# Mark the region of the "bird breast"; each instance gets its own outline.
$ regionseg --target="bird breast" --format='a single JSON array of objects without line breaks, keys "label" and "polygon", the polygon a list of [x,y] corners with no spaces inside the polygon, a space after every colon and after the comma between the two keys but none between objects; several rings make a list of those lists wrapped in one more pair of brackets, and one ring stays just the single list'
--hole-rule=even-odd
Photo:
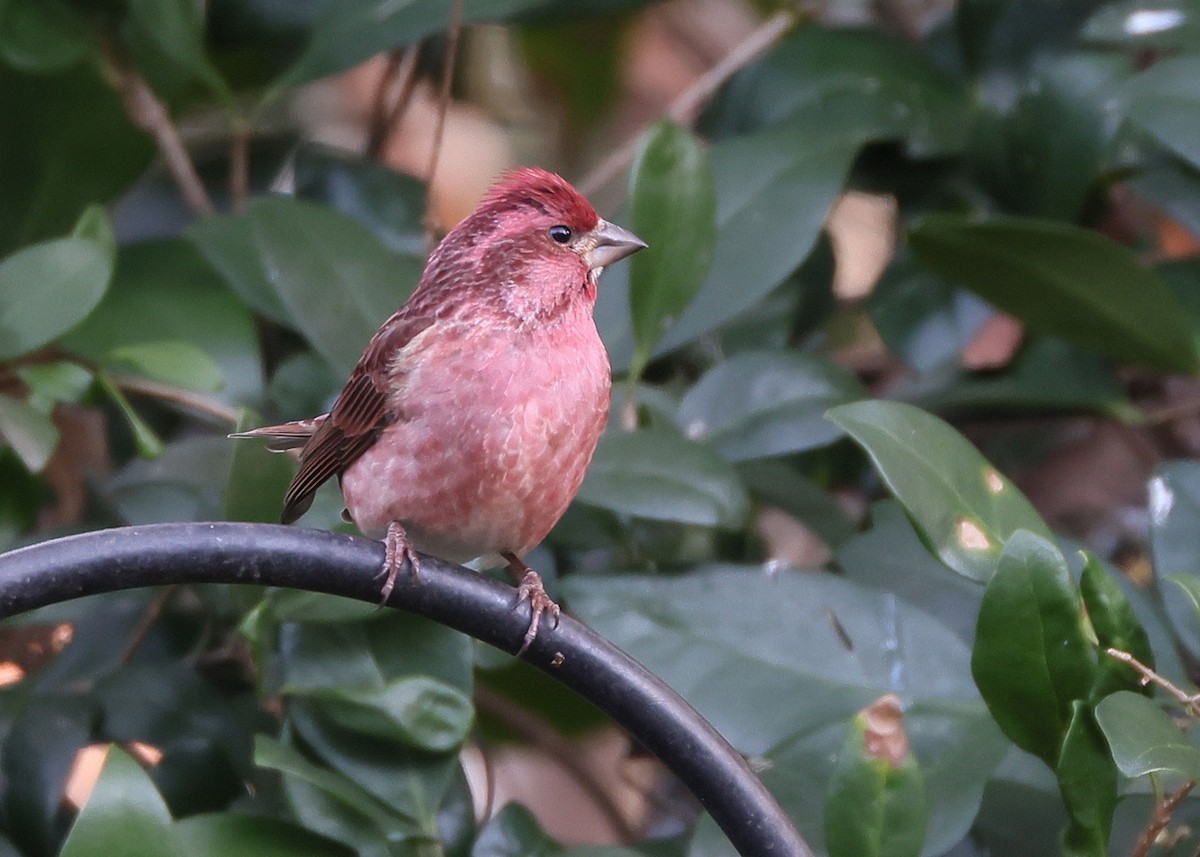
[{"label": "bird breast", "polygon": [[401,522],[416,548],[456,562],[508,550],[522,556],[543,539],[564,512],[579,487],[606,421],[610,398],[610,367],[590,315],[544,328],[457,326],[438,323],[417,337],[394,362],[389,407],[393,420],[369,449],[346,470],[341,484],[348,511],[363,534],[380,539],[391,521]]}]

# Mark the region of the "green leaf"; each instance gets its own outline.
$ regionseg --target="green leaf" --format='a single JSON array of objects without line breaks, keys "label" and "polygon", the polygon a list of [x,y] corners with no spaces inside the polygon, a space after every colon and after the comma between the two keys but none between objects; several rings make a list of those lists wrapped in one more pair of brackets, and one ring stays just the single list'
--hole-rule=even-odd
[{"label": "green leaf", "polygon": [[[450,19],[450,8],[438,0],[343,0],[335,3],[323,3],[319,7],[324,13],[308,28],[309,39],[300,55],[271,90],[274,94],[355,66],[376,54],[413,44],[446,28]],[[464,23],[503,21],[521,12],[542,5],[546,0],[467,0],[464,5]]]},{"label": "green leaf", "polygon": [[803,451],[826,445],[841,437],[841,431],[823,418],[825,411],[834,406],[864,397],[866,392],[852,374],[828,360],[787,351],[741,353],[716,365],[687,392],[679,407],[676,420],[689,438],[706,442],[731,461],[742,461]]},{"label": "green leaf", "polygon": [[1187,314],[1159,278],[1141,266],[1133,252],[1092,231],[1065,224],[1015,218],[1002,218],[980,224],[952,214],[926,216],[910,233],[910,245],[920,261],[946,279],[961,284],[1029,325],[1125,361],[1173,372],[1194,372],[1200,365]]},{"label": "green leaf", "polygon": [[919,158],[955,153],[963,148],[968,135],[970,102],[962,82],[943,71],[927,50],[896,35],[863,28],[827,28],[807,23],[779,43],[768,55],[734,77],[707,118],[706,126],[724,135],[786,123],[817,125],[818,130],[834,134],[853,127],[873,127],[875,132],[863,139],[903,139],[910,154]]},{"label": "green leaf", "polygon": [[[0,66],[0,127],[22,130],[0,135],[0,184],[4,189],[4,205],[0,207],[0,254],[67,232],[88,204],[108,202],[142,174],[156,152],[151,136],[131,125],[115,89],[101,76],[97,64],[79,62],[63,73],[52,75],[23,75]],[[43,0],[33,0],[40,8]]]},{"label": "green leaf", "polygon": [[100,208],[90,208],[80,219],[75,236],[34,245],[0,261],[0,360],[12,359],[47,344],[82,321],[100,301],[108,287],[113,272],[114,256],[111,232]]},{"label": "green leaf", "polygon": [[1175,584],[1187,595],[1196,611],[1200,614],[1200,576],[1193,574],[1176,574],[1165,579]]},{"label": "green leaf", "polygon": [[189,857],[228,857],[239,854],[261,857],[353,857],[355,852],[346,846],[323,837],[306,828],[277,819],[261,816],[239,815],[231,813],[211,813],[188,817],[176,823],[175,828],[180,839],[187,843]]},{"label": "green leaf", "polygon": [[1134,778],[1157,772],[1175,772],[1188,779],[1200,781],[1200,750],[1191,744],[1174,720],[1155,702],[1142,695],[1128,691],[1119,691],[1102,700],[1095,708],[1096,721],[1108,742],[1114,761],[1123,775]]},{"label": "green leaf", "polygon": [[96,381],[104,392],[120,410],[133,434],[138,453],[144,458],[153,459],[163,455],[165,448],[163,442],[154,431],[140,416],[111,377],[106,372],[97,372]]},{"label": "green leaf", "polygon": [[111,857],[184,857],[184,849],[172,827],[172,820],[165,803],[140,765],[119,747],[110,745],[103,771],[90,797],[72,826],[61,851],[61,857],[90,857],[101,854]]},{"label": "green leaf", "polygon": [[414,177],[396,171],[375,160],[346,151],[310,144],[300,146],[293,156],[294,192],[297,197],[326,205],[367,227],[387,247],[397,253],[423,258],[426,252],[426,240],[423,222],[426,203],[426,186]]},{"label": "green leaf", "polygon": [[59,433],[48,412],[34,407],[27,401],[0,394],[0,440],[12,447],[23,463],[32,472],[40,472],[45,466],[58,444]]},{"label": "green leaf", "polygon": [[[269,452],[263,443],[245,440],[231,440],[233,446],[225,492],[225,502],[223,520],[268,523],[278,523],[281,507],[281,499],[295,472],[295,465],[289,455]],[[242,408],[235,431],[244,431],[262,424],[257,412]],[[286,590],[298,595],[318,595],[315,593],[301,593],[295,590]],[[355,601],[358,606],[370,607]]]},{"label": "green leaf", "polygon": [[465,739],[474,720],[474,709],[469,697],[457,689],[442,682],[423,676],[409,676],[376,688],[333,687],[311,693],[311,698],[320,702],[323,714],[343,727],[371,737],[404,742],[423,749],[440,752],[458,748]]},{"label": "green leaf", "polygon": [[19,71],[37,74],[58,72],[70,67],[92,50],[93,44],[85,23],[76,10],[55,0],[5,0],[0,5],[0,60]]},{"label": "green leaf", "polygon": [[1128,666],[1103,654],[1109,647],[1130,653],[1141,662],[1154,669],[1155,660],[1146,631],[1120,587],[1103,565],[1093,554],[1085,553],[1086,562],[1080,580],[1080,588],[1087,615],[1096,634],[1100,656],[1096,683],[1090,694],[1091,700],[1098,700],[1118,690],[1129,690],[1149,695],[1150,690],[1141,684],[1139,675]]},{"label": "green leaf", "polygon": [[896,763],[872,754],[867,747],[867,714],[860,713],[853,718],[832,777],[824,811],[825,844],[830,857],[918,857],[921,853],[926,823],[925,791],[921,771],[910,752]]},{"label": "green leaf", "polygon": [[471,850],[471,857],[547,857],[563,853],[563,848],[548,837],[542,830],[533,814],[525,807],[511,802],[505,806],[484,826]]},{"label": "green leaf", "polygon": [[1052,543],[1032,533],[1019,531],[1010,538],[981,602],[972,659],[972,675],[997,724],[1016,745],[1056,768],[1064,737],[1073,717],[1072,702],[1086,697],[1097,672],[1090,646],[1082,628],[1082,606],[1064,558]]},{"label": "green leaf", "polygon": [[1016,487],[989,464],[971,444],[943,421],[910,405],[896,402],[865,401],[833,408],[826,416],[864,447],[897,500],[901,502],[930,547],[953,571],[980,582],[989,580],[1008,539],[1018,530],[1026,529],[1047,539],[1052,538],[1048,527]]},{"label": "green leaf", "polygon": [[[1158,589],[1169,625],[1186,651],[1193,657],[1200,655],[1200,623],[1197,619],[1197,606],[1192,600],[1186,577],[1197,572],[1196,558],[1200,555],[1200,461],[1169,461],[1160,466],[1148,486],[1148,509],[1150,521],[1150,542],[1154,559],[1154,573],[1159,584]],[[1161,582],[1177,578],[1184,580],[1185,585],[1165,586]]]},{"label": "green leaf", "polygon": [[316,788],[323,794],[384,831],[398,828],[398,820],[369,793],[350,780],[333,771],[320,767],[307,759],[294,749],[272,738],[262,734],[255,736],[254,751],[254,761],[256,765],[290,775]]},{"label": "green leaf", "polygon": [[647,429],[630,432],[615,430],[607,432],[602,437],[578,495],[580,501],[620,513],[648,518],[714,527],[734,528],[740,526],[749,512],[748,499],[733,467],[706,446],[688,441],[667,429]]},{"label": "green leaf", "polygon": [[1128,80],[1118,93],[1128,120],[1194,166],[1200,165],[1200,145],[1197,141],[1197,133],[1200,129],[1200,101],[1195,90],[1194,82],[1200,70],[1200,57],[1191,52],[1163,59]]},{"label": "green leaf", "polygon": [[[929,822],[925,848],[932,854],[946,852],[966,834],[977,814],[985,783],[1009,746],[995,727],[970,678],[968,647],[936,618],[892,596],[824,572],[782,570],[770,575],[759,565],[702,567],[686,575],[573,575],[562,581],[569,609],[679,691],[743,753],[761,756],[772,766],[761,775],[815,848],[819,849],[822,826],[821,807],[849,716],[886,692],[903,693],[907,730],[925,778]],[[704,846],[693,844],[690,855],[730,854],[728,842],[715,826],[702,821]]]},{"label": "green leaf", "polygon": [[136,343],[117,347],[108,353],[109,369],[117,368],[114,364],[130,364],[138,374],[173,385],[199,391],[216,391],[224,385],[224,376],[216,362],[201,349],[186,341],[164,341]]},{"label": "green leaf", "polygon": [[716,194],[713,175],[703,144],[688,131],[664,119],[646,133],[629,175],[630,226],[654,251],[635,255],[630,262],[630,299],[635,348],[630,377],[636,381],[659,340],[690,302],[704,281],[710,267],[716,234]]},{"label": "green leaf", "polygon": [[224,287],[219,277],[188,241],[170,237],[121,246],[111,287],[93,314],[62,340],[63,347],[103,366],[115,349],[130,349],[135,356],[146,347],[153,352],[165,341],[184,343],[183,347],[167,345],[192,366],[174,380],[181,382],[195,372],[195,381],[208,383],[215,379],[212,365],[194,352],[198,350],[212,360],[225,382],[215,398],[232,405],[256,400],[262,395],[262,361],[255,323],[250,310]]},{"label": "green leaf", "polygon": [[53,402],[77,403],[92,385],[93,373],[82,366],[69,361],[59,361],[52,363],[39,363],[20,366],[16,367],[16,374],[30,389],[30,400],[37,403],[40,408],[44,403],[46,411]]},{"label": "green leaf", "polygon": [[1094,857],[1107,857],[1110,831],[1117,802],[1117,770],[1102,733],[1096,724],[1091,706],[1078,699],[1073,705],[1072,719],[1066,733],[1056,771],[1062,796],[1071,820],[1063,836],[1064,854]]},{"label": "green leaf", "polygon": [[273,287],[270,277],[255,241],[250,214],[222,214],[203,217],[187,227],[185,234],[212,268],[218,272],[228,287],[257,313],[284,325],[292,325],[291,317]]},{"label": "green leaf", "polygon": [[174,64],[199,80],[215,95],[230,102],[233,96],[228,86],[206,56],[204,6],[188,0],[130,0],[127,25],[136,29],[139,35],[154,45]]},{"label": "green leaf", "polygon": [[416,257],[396,254],[386,249],[366,228],[322,206],[288,198],[270,197],[257,200],[250,209],[250,226],[264,269],[270,272],[272,285],[296,328],[342,375],[348,375],[374,332],[407,297],[418,282],[424,264]]}]

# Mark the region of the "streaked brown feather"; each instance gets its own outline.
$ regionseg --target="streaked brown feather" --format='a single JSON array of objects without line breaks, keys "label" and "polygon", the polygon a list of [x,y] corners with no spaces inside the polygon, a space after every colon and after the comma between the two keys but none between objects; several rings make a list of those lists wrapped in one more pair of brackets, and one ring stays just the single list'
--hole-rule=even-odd
[{"label": "streaked brown feather", "polygon": [[424,302],[411,300],[377,332],[368,345],[329,415],[305,443],[300,454],[300,466],[285,495],[281,523],[293,523],[311,506],[313,493],[329,478],[339,475],[373,443],[379,430],[387,423],[387,356],[393,356],[419,332],[433,323],[433,318],[423,312]]}]

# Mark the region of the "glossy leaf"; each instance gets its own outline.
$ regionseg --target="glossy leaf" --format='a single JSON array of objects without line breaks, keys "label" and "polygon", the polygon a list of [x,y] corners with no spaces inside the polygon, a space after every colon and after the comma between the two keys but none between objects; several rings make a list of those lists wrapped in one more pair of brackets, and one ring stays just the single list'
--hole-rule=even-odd
[{"label": "glossy leaf", "polygon": [[464,741],[473,722],[474,711],[470,698],[454,687],[423,676],[409,676],[387,684],[381,688],[358,689],[351,687],[335,687],[313,693],[313,698],[321,701],[324,714],[336,723],[366,736],[408,743],[421,748],[437,752],[456,748]]},{"label": "glossy leaf", "polygon": [[649,429],[631,432],[609,431],[602,437],[578,496],[580,501],[620,513],[652,519],[727,528],[739,526],[749,512],[748,499],[733,467],[705,446],[689,441],[672,431],[664,429]]},{"label": "glossy leaf", "polygon": [[1200,464],[1193,461],[1173,461],[1162,464],[1148,485],[1148,508],[1150,520],[1150,541],[1154,559],[1154,570],[1163,604],[1170,626],[1184,647],[1193,657],[1200,653],[1200,625],[1195,604],[1180,586],[1166,586],[1163,581],[1196,573],[1196,557],[1200,555]]},{"label": "glossy leaf", "polygon": [[233,854],[252,854],[256,857],[351,857],[355,853],[346,846],[321,837],[311,830],[277,819],[261,816],[239,815],[227,812],[196,815],[180,820],[175,826],[179,838],[187,844],[189,857],[226,857]]},{"label": "glossy leaf", "polygon": [[471,857],[545,857],[562,854],[564,850],[543,832],[531,812],[520,804],[507,804],[484,826],[471,850]]},{"label": "glossy leaf", "polygon": [[910,245],[920,261],[948,280],[964,286],[1032,326],[1122,360],[1172,372],[1194,372],[1199,365],[1194,338],[1185,313],[1169,290],[1153,273],[1142,267],[1131,251],[1096,233],[1066,224],[1009,218],[977,223],[952,215],[933,215],[920,222],[910,233]]},{"label": "glossy leaf", "polygon": [[[134,349],[134,355],[165,341],[177,341],[208,356],[218,369],[225,383],[212,395],[231,405],[257,399],[261,395],[263,370],[258,337],[251,311],[222,285],[219,277],[185,240],[170,237],[121,246],[111,288],[89,318],[62,340],[63,347],[103,366],[115,349]],[[174,379],[181,383],[190,375],[201,381],[215,381],[211,366],[199,367],[204,358],[192,356],[187,362],[196,363]]]},{"label": "glossy leaf", "polygon": [[139,414],[115,381],[107,373],[98,372],[95,377],[100,388],[118,408],[130,428],[139,454],[145,458],[153,459],[162,455],[165,450],[165,444]]},{"label": "glossy leaf", "polygon": [[1089,553],[1079,583],[1084,606],[1097,638],[1100,655],[1097,682],[1090,695],[1092,700],[1098,700],[1117,690],[1129,690],[1149,695],[1152,691],[1140,683],[1140,676],[1129,667],[1103,654],[1110,647],[1131,654],[1141,662],[1153,669],[1155,665],[1155,659],[1146,630],[1133,611],[1132,606],[1116,582],[1097,558]]},{"label": "glossy leaf", "polygon": [[1086,697],[1097,672],[1091,648],[1082,628],[1082,605],[1064,558],[1053,544],[1030,532],[1018,532],[1008,541],[981,603],[972,660],[972,674],[998,725],[1016,745],[1056,768],[1063,739],[1074,715],[1071,703]]},{"label": "glossy leaf", "polygon": [[104,218],[99,209],[92,209],[82,217],[73,236],[35,245],[19,252],[0,262],[0,360],[10,359],[47,344],[82,321],[100,301],[108,287],[113,272],[114,250],[111,230],[106,221],[97,227],[97,217]]},{"label": "glossy leaf", "polygon": [[0,126],[21,132],[0,134],[0,183],[4,188],[4,205],[0,207],[0,254],[67,232],[89,204],[109,202],[143,172],[156,152],[152,137],[130,124],[118,94],[93,63],[79,63],[60,74],[24,75],[0,66]]},{"label": "glossy leaf", "polygon": [[174,340],[135,343],[118,347],[109,352],[108,359],[116,368],[123,364],[131,365],[139,375],[184,388],[203,391],[214,391],[223,386],[224,376],[216,362],[203,351],[190,343]]},{"label": "glossy leaf", "polygon": [[1175,772],[1188,779],[1200,780],[1200,749],[1196,748],[1159,704],[1144,696],[1128,691],[1119,691],[1102,700],[1096,707],[1096,719],[1107,740],[1117,767],[1127,777],[1134,778],[1157,772]]},{"label": "glossy leaf", "polygon": [[635,381],[664,333],[688,305],[704,281],[710,267],[716,234],[716,194],[713,175],[703,144],[687,130],[664,119],[647,132],[632,167],[629,180],[630,228],[654,249],[632,257],[630,264],[630,300],[634,341],[634,361],[629,373]]},{"label": "glossy leaf", "polygon": [[0,394],[0,442],[9,445],[31,472],[40,472],[45,466],[58,444],[59,432],[49,414],[31,405],[28,401]]},{"label": "glossy leaf", "polygon": [[[288,455],[270,452],[263,443],[250,440],[231,440],[232,449],[226,486],[223,520],[269,523],[277,523],[281,512],[282,498],[295,472],[295,464]],[[243,408],[234,431],[244,431],[263,424],[255,412]],[[284,590],[295,595],[303,594],[296,590]]]},{"label": "glossy leaf", "polygon": [[[570,609],[673,686],[743,753],[763,755],[773,766],[762,775],[811,843],[820,846],[822,821],[820,809],[848,717],[885,692],[903,694],[909,734],[925,775],[929,812],[927,847],[932,854],[947,850],[965,835],[977,813],[985,782],[1007,747],[979,700],[969,673],[967,646],[937,620],[888,594],[821,572],[768,571],[761,566],[705,566],[683,576],[571,576],[563,582]],[[728,843],[715,826],[704,821],[690,855],[730,854]]]},{"label": "glossy leaf", "polygon": [[367,227],[387,247],[395,252],[423,258],[427,250],[423,222],[426,200],[425,184],[411,176],[397,172],[372,159],[343,151],[311,145],[300,145],[293,157],[295,196],[324,204]]},{"label": "glossy leaf", "polygon": [[867,394],[852,374],[828,360],[786,351],[744,352],[720,363],[707,373],[685,394],[675,419],[690,439],[706,442],[731,461],[741,461],[807,450],[829,444],[841,436],[841,431],[823,417],[828,408],[863,397]]},{"label": "glossy leaf", "polygon": [[0,60],[19,71],[36,74],[59,72],[75,64],[93,48],[85,22],[75,10],[65,4],[44,0],[5,0],[0,6]]},{"label": "glossy leaf", "polygon": [[38,363],[16,367],[16,374],[30,389],[30,401],[48,405],[54,402],[77,403],[92,385],[93,373],[79,364],[68,361],[59,361],[52,363]]},{"label": "glossy leaf", "polygon": [[851,537],[856,529],[848,514],[838,503],[834,495],[804,476],[796,469],[781,461],[761,460],[741,463],[737,469],[739,476],[749,492],[758,500],[777,506],[803,523],[831,546],[839,545]]},{"label": "glossy leaf", "polygon": [[912,406],[896,402],[866,401],[833,408],[827,416],[865,448],[887,485],[902,504],[935,554],[953,570],[976,581],[988,581],[1009,538],[1023,528],[1049,539],[1050,531],[1020,491],[985,460],[974,447],[946,423]]},{"label": "glossy leaf", "polygon": [[140,765],[119,747],[110,746],[102,773],[87,803],[81,811],[70,831],[61,851],[62,857],[90,857],[99,853],[116,857],[181,857],[186,852],[172,827],[171,817],[163,800]]},{"label": "glossy leaf", "polygon": [[1200,126],[1200,100],[1197,96],[1194,85],[1195,78],[1200,71],[1200,58],[1190,52],[1165,58],[1128,80],[1119,93],[1130,121],[1194,166],[1200,165],[1200,147],[1195,136]]},{"label": "glossy leaf", "polygon": [[824,810],[825,844],[830,857],[919,857],[925,833],[926,813],[924,785],[920,769],[911,754],[895,761],[879,758],[869,750],[863,713],[853,718],[833,775]]},{"label": "glossy leaf", "polygon": [[292,323],[289,313],[276,293],[255,242],[250,214],[218,214],[205,217],[194,222],[186,229],[186,235],[211,267],[219,273],[227,287],[256,312],[276,322],[287,325]]},{"label": "glossy leaf", "polygon": [[286,198],[263,198],[252,205],[249,223],[264,270],[269,272],[271,283],[294,325],[341,374],[348,375],[372,335],[415,288],[424,264],[416,257],[399,255],[386,249],[364,227],[319,205]]},{"label": "glossy leaf", "polygon": [[[399,3],[382,0],[347,0],[344,2],[319,4],[324,13],[312,23],[307,44],[301,54],[275,85],[278,92],[355,66],[374,55],[415,43],[448,27],[450,9],[437,0],[409,0]],[[518,13],[541,5],[545,0],[470,0],[464,4],[464,23],[501,21]]]},{"label": "glossy leaf", "polygon": [[1110,831],[1117,802],[1117,770],[1103,734],[1096,724],[1091,706],[1083,701],[1075,700],[1072,717],[1066,733],[1056,771],[1063,799],[1070,817],[1070,822],[1064,834],[1064,850],[1067,854],[1107,857]]},{"label": "glossy leaf", "polygon": [[205,48],[205,32],[204,7],[188,0],[130,0],[127,26],[134,27],[153,44],[174,64],[201,82],[212,92],[221,98],[230,99],[231,93],[228,86],[208,59]]},{"label": "glossy leaf", "polygon": [[820,123],[825,130],[857,125],[875,125],[875,139],[901,138],[916,157],[943,155],[962,149],[968,129],[961,118],[969,106],[961,83],[940,69],[927,52],[908,42],[866,29],[835,29],[807,24],[779,43],[768,55],[733,78],[706,124],[721,132],[753,130],[786,122]]}]

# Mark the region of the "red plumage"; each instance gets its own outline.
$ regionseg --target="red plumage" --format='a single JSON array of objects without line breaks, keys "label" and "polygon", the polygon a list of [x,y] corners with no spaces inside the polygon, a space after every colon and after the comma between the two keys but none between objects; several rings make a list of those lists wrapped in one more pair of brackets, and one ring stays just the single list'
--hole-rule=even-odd
[{"label": "red plumage", "polygon": [[272,438],[280,448],[301,446],[299,469],[286,494],[282,521],[293,522],[310,506],[313,492],[328,478],[338,475],[349,516],[364,534],[388,541],[386,600],[403,556],[415,561],[413,547],[455,562],[498,553],[522,576],[521,595],[533,602],[534,614],[526,644],[533,638],[542,609],[558,610],[519,558],[539,543],[559,519],[577,491],[606,421],[610,396],[610,365],[592,319],[597,279],[603,267],[646,246],[633,235],[600,219],[590,203],[560,176],[529,167],[507,174],[487,193],[476,210],[447,234],[431,255],[417,289],[372,338],[328,416],[244,433]]}]

